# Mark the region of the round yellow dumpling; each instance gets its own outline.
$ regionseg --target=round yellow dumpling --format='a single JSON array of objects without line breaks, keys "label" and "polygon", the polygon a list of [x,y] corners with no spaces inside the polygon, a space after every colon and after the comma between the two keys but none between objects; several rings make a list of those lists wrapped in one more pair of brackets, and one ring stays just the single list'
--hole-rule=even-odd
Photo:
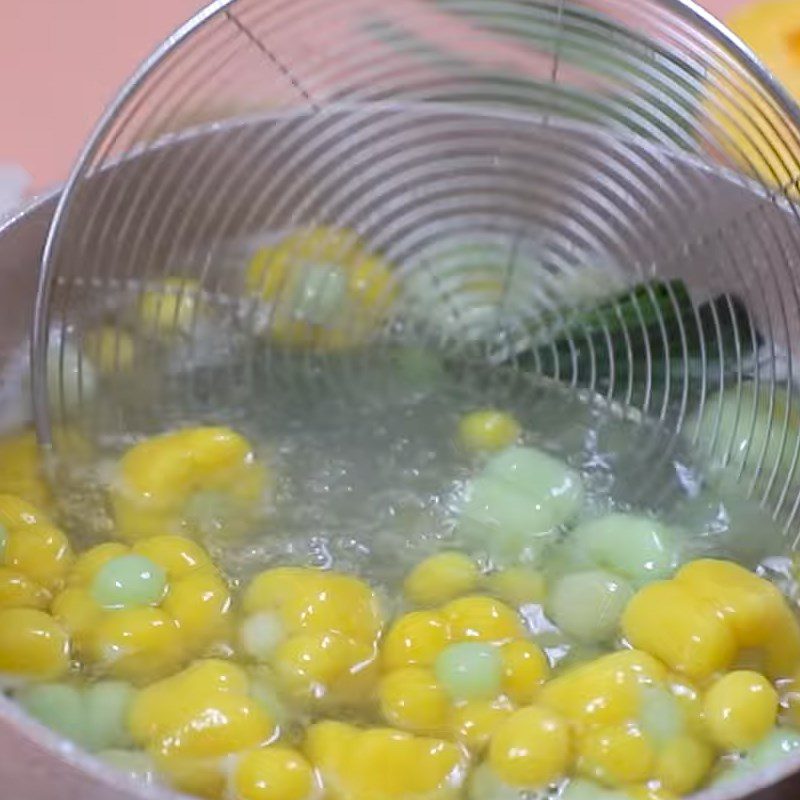
[{"label": "round yellow dumpling", "polygon": [[520,637],[525,634],[521,621],[516,612],[503,603],[493,598],[480,595],[471,595],[454,600],[442,607],[441,613],[449,625],[452,639],[456,641],[470,640],[499,643]]},{"label": "round yellow dumpling", "polygon": [[615,726],[593,729],[584,733],[578,745],[578,769],[584,774],[602,783],[613,787],[644,782],[650,777],[655,761],[655,752],[649,740],[635,724],[623,724]]},{"label": "round yellow dumpling", "polygon": [[505,449],[517,440],[521,431],[521,426],[511,414],[493,409],[487,409],[469,413],[461,419],[458,429],[458,441],[464,449],[471,452],[494,452]]},{"label": "round yellow dumpling", "polygon": [[0,609],[21,607],[47,609],[54,593],[62,588],[74,557],[67,536],[49,521],[48,517],[34,505],[14,495],[0,495]]},{"label": "round yellow dumpling", "polygon": [[760,673],[744,670],[731,672],[718,679],[708,690],[703,701],[703,712],[707,734],[713,743],[723,749],[744,750],[756,744],[774,727],[778,711],[778,695],[770,683]]},{"label": "round yellow dumpling", "polygon": [[503,691],[515,704],[524,705],[531,703],[549,675],[549,664],[545,655],[535,643],[524,639],[516,639],[502,646],[500,650],[503,666]]},{"label": "round yellow dumpling", "polygon": [[142,293],[138,306],[138,322],[143,332],[149,335],[158,337],[178,333],[186,334],[190,332],[199,317],[206,313],[201,297],[201,287],[197,280],[188,278],[170,277],[152,285]]},{"label": "round yellow dumpling", "polygon": [[456,740],[475,753],[480,753],[487,747],[492,737],[500,726],[513,712],[513,708],[506,698],[499,698],[494,700],[472,700],[460,703],[452,711],[450,718],[450,729]]},{"label": "round yellow dumpling", "polygon": [[421,734],[432,735],[441,734],[446,728],[450,706],[449,696],[430,669],[419,667],[406,667],[391,672],[382,679],[379,688],[379,694],[381,713],[388,723],[398,728]]},{"label": "round yellow dumpling", "polygon": [[276,745],[245,753],[238,759],[232,771],[229,794],[232,800],[312,800],[319,792],[319,787],[312,767],[302,754],[292,748]]},{"label": "round yellow dumpling", "polygon": [[572,741],[568,723],[556,713],[537,706],[529,706],[515,712],[499,725],[491,740],[489,748],[489,764],[496,777],[510,786],[527,789],[541,788],[565,776],[570,768],[572,756]]},{"label": "round yellow dumpling", "polygon": [[393,670],[401,667],[414,665],[431,666],[450,641],[450,631],[448,623],[444,616],[434,611],[421,611],[404,614],[391,626],[383,642],[381,651],[383,667],[387,670]]},{"label": "round yellow dumpling", "polygon": [[421,606],[436,606],[475,590],[479,581],[479,571],[474,561],[467,556],[456,552],[443,552],[426,559],[416,566],[407,577],[404,584],[404,594],[411,603]]},{"label": "round yellow dumpling", "polygon": [[491,573],[485,578],[485,585],[487,590],[514,608],[518,608],[527,604],[540,604],[544,601],[546,594],[546,585],[542,573],[529,567],[515,566]]},{"label": "round yellow dumpling", "polygon": [[44,475],[41,453],[35,432],[29,429],[26,429],[0,437],[0,492],[18,497],[38,507],[47,507],[51,501],[51,492]]},{"label": "round yellow dumpling", "polygon": [[0,609],[0,674],[7,680],[53,680],[66,674],[70,667],[70,643],[67,631],[51,616],[42,610],[25,608]]},{"label": "round yellow dumpling", "polygon": [[714,752],[708,744],[691,736],[682,735],[671,740],[660,747],[657,754],[653,776],[664,788],[681,796],[690,793],[700,786],[709,774],[714,763]]}]

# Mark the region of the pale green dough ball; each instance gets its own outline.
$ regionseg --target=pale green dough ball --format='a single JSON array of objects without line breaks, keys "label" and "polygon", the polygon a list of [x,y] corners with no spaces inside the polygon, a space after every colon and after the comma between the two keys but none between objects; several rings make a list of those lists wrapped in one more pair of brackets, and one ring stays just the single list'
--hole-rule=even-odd
[{"label": "pale green dough ball", "polygon": [[467,788],[468,800],[521,800],[523,793],[519,790],[504,783],[497,778],[486,762],[473,770],[470,776]]},{"label": "pale green dough ball", "polygon": [[512,447],[490,459],[481,474],[470,485],[459,523],[459,532],[475,545],[510,558],[527,548],[540,548],[552,539],[554,530],[574,517],[582,505],[584,493],[580,476],[563,462],[535,448],[523,447]]},{"label": "pale green dough ball", "polygon": [[596,564],[628,579],[637,587],[651,581],[670,577],[679,564],[679,541],[674,531],[652,518],[630,514],[613,513],[602,517],[584,522],[575,528],[569,536],[579,548],[584,549]]},{"label": "pale green dough ball", "polygon": [[800,733],[786,728],[776,728],[756,746],[746,753],[737,761],[722,772],[715,780],[714,784],[731,783],[746,777],[755,771],[779,763],[800,748]]},{"label": "pale green dough ball", "polygon": [[85,747],[89,745],[85,721],[84,705],[82,694],[74,687],[65,684],[53,683],[29,687],[16,696],[17,702],[33,717],[48,727],[67,738]]},{"label": "pale green dough ball", "polygon": [[502,660],[497,647],[477,642],[463,642],[450,645],[443,650],[436,660],[434,669],[437,680],[454,700],[490,700],[500,693],[503,670]]},{"label": "pale green dough ball", "polygon": [[157,783],[156,772],[152,761],[146,753],[139,751],[111,749],[98,752],[97,757],[131,779],[147,784]]},{"label": "pale green dough ball", "polygon": [[593,570],[565,575],[556,581],[548,595],[546,606],[548,615],[563,632],[584,643],[598,643],[608,641],[617,633],[619,620],[628,602],[633,595],[633,589],[623,578],[602,570]]},{"label": "pale green dough ball", "polygon": [[84,698],[88,747],[93,750],[125,748],[133,743],[128,730],[127,720],[129,711],[135,692],[129,684],[119,681],[103,681],[87,687],[84,691]]},{"label": "pale green dough ball", "polygon": [[291,307],[294,318],[313,324],[327,324],[340,313],[347,297],[347,277],[342,268],[334,264],[316,263],[307,263],[302,265],[302,277],[294,288],[291,300]]},{"label": "pale green dough ball", "polygon": [[643,688],[639,718],[640,726],[643,732],[657,744],[663,744],[677,737],[683,732],[685,725],[685,715],[678,700],[666,689],[654,686]]},{"label": "pale green dough ball", "polygon": [[155,605],[162,599],[166,586],[166,574],[163,568],[148,558],[137,554],[128,554],[114,558],[102,566],[92,582],[91,591],[93,598],[102,606],[108,608],[129,608]]},{"label": "pale green dough ball", "polygon": [[559,796],[559,800],[630,800],[630,796],[623,792],[608,789],[594,782],[578,778],[570,781],[563,791]]},{"label": "pale green dough ball", "polygon": [[800,733],[786,728],[776,728],[755,747],[748,754],[749,758],[757,768],[764,767],[779,762],[800,748]]}]

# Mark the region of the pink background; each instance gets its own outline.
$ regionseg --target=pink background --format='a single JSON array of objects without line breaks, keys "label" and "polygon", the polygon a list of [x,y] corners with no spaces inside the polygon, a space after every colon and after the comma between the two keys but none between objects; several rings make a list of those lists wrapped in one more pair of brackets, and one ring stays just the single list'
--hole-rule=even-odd
[{"label": "pink background", "polygon": [[[3,114],[0,129],[0,164],[21,164],[31,176],[33,188],[41,189],[64,179],[70,164],[103,108],[136,65],[170,32],[205,3],[200,0],[0,0],[0,75],[2,79]],[[723,15],[742,0],[707,0],[706,5],[714,14]]]}]

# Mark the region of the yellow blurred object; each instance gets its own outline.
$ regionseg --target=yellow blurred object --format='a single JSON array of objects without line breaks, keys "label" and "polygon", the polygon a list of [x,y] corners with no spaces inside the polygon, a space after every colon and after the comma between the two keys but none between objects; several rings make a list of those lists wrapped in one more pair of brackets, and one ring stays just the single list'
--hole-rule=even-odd
[{"label": "yellow blurred object", "polygon": [[118,543],[104,543],[85,552],[77,559],[68,579],[69,587],[56,596],[52,611],[73,636],[78,653],[92,668],[102,673],[140,683],[147,682],[179,669],[186,660],[199,654],[226,634],[231,604],[229,589],[202,549],[192,541],[179,536],[164,536],[138,542],[130,548]]},{"label": "yellow blurred object", "polygon": [[326,795],[337,800],[403,800],[412,796],[429,800],[455,800],[460,797],[467,770],[467,756],[457,745],[437,739],[420,737],[387,728],[361,729],[342,723],[325,721],[311,725],[307,732],[305,751],[310,761],[320,772]]},{"label": "yellow blurred object", "polygon": [[527,604],[544,602],[546,592],[546,586],[543,574],[529,567],[511,567],[489,574],[484,581],[487,590],[514,608],[518,608]]},{"label": "yellow blurred object", "polygon": [[678,795],[689,794],[701,785],[709,774],[714,762],[714,752],[710,746],[701,740],[690,736],[678,736],[661,747],[657,754],[653,774],[654,778],[666,789]]},{"label": "yellow blurred object", "polygon": [[489,453],[505,449],[516,441],[521,431],[521,426],[511,414],[493,409],[488,409],[470,413],[461,418],[458,429],[458,441],[465,450],[476,453],[484,452]]},{"label": "yellow blurred object", "polygon": [[630,601],[623,614],[621,623],[623,634],[633,646],[660,659],[672,669],[693,679],[706,679],[730,666],[737,652],[736,642],[730,626],[717,612],[714,606],[697,595],[691,588],[676,580],[651,583],[640,590]]},{"label": "yellow blurred object", "polygon": [[292,748],[276,745],[247,752],[238,759],[231,775],[229,796],[233,800],[312,800],[319,792],[317,781],[311,766],[302,754]]},{"label": "yellow blurred object", "polygon": [[405,667],[389,673],[380,681],[379,694],[381,713],[386,721],[397,728],[424,735],[442,735],[446,730],[450,707],[449,695],[439,683],[431,670],[421,667]]},{"label": "yellow blurred object", "polygon": [[152,288],[148,288],[142,293],[138,306],[138,322],[143,332],[152,336],[162,336],[178,333],[190,333],[198,318],[207,312],[201,296],[201,286],[195,279],[172,277],[153,284]]},{"label": "yellow blurred object", "polygon": [[620,787],[630,784],[645,782],[650,776],[655,762],[655,752],[649,740],[635,724],[624,724],[594,729],[585,733],[580,739],[578,747],[578,770],[583,774],[599,782],[612,787]]},{"label": "yellow blurred object", "polygon": [[317,227],[298,230],[274,245],[260,249],[252,257],[245,277],[247,290],[272,304],[269,333],[275,340],[291,346],[327,350],[347,349],[361,344],[375,332],[387,314],[395,293],[391,267],[369,251],[356,234],[351,230]]},{"label": "yellow blurred object", "polygon": [[248,683],[243,669],[215,659],[196,663],[182,672],[146,687],[135,697],[129,715],[130,732],[138,745],[147,749],[162,772],[175,788],[207,797],[217,797],[224,784],[225,762],[232,756],[267,744],[275,738],[278,732],[274,722],[248,693]]},{"label": "yellow blurred object", "polygon": [[[785,186],[797,179],[800,168],[797,155],[800,144],[793,137],[783,117],[739,74],[726,76],[730,84],[723,90],[710,89],[707,104],[710,116],[729,139],[728,152],[739,166],[753,171],[769,185]],[[800,5],[794,0],[751,0],[732,11],[725,19],[726,24],[752,48],[772,73],[795,98],[800,98]],[[797,186],[793,186],[791,193],[797,194]]]},{"label": "yellow blurred object", "polygon": [[88,332],[84,338],[84,349],[92,364],[98,368],[101,373],[110,374],[116,374],[128,371],[133,364],[136,350],[134,340],[131,335],[112,326],[104,326]]},{"label": "yellow blurred object", "polygon": [[647,653],[633,650],[621,650],[577,666],[546,683],[537,696],[537,703],[555,710],[575,724],[579,729],[585,726],[606,726],[624,723],[635,718],[640,710],[643,687],[662,685],[667,676],[666,668]]},{"label": "yellow blurred object", "polygon": [[768,581],[733,562],[710,559],[704,559],[689,563],[676,574],[675,581],[689,588],[693,594],[712,605],[731,627],[739,649],[759,649],[763,652],[764,668],[772,679],[789,678],[800,666],[800,624],[778,588]]},{"label": "yellow blurred object", "polygon": [[503,690],[513,703],[520,705],[528,705],[536,697],[549,674],[549,665],[546,657],[542,650],[533,642],[523,639],[516,639],[502,646],[500,650],[503,666]]},{"label": "yellow blurred object", "polygon": [[67,573],[74,559],[70,544],[65,534],[51,524],[47,516],[32,504],[15,495],[0,495],[0,609],[17,607],[46,608],[49,604],[53,594],[63,587]]},{"label": "yellow blurred object", "polygon": [[8,608],[0,611],[0,673],[5,679],[20,680],[53,680],[66,674],[70,667],[70,644],[67,632],[53,617],[41,610],[28,608]]},{"label": "yellow blurred object", "polygon": [[535,706],[528,706],[513,713],[499,725],[490,742],[488,762],[495,776],[501,781],[513,787],[528,789],[541,788],[565,776],[569,770],[572,758],[572,742],[568,723],[557,714],[547,709]]},{"label": "yellow blurred object", "polygon": [[407,577],[404,584],[404,594],[411,603],[420,606],[434,606],[439,605],[476,589],[479,581],[479,571],[474,561],[466,555],[454,552],[443,552],[425,559],[413,569]]},{"label": "yellow blurred object", "polygon": [[389,628],[381,649],[383,669],[390,670],[412,665],[431,666],[450,641],[450,631],[448,623],[444,616],[436,611],[419,611],[403,615]]},{"label": "yellow blurred object", "polygon": [[440,609],[442,615],[448,624],[453,642],[467,640],[500,643],[524,636],[524,631],[519,616],[512,608],[493,598],[480,595],[470,595],[449,602]]},{"label": "yellow blurred object", "polygon": [[0,437],[0,492],[17,496],[38,507],[48,508],[53,498],[44,476],[41,455],[35,433],[31,430],[26,429]]},{"label": "yellow blurred object", "polygon": [[453,709],[450,719],[450,730],[455,739],[474,753],[480,753],[486,748],[500,724],[510,716],[513,711],[511,704],[506,699],[495,699],[490,701],[480,700],[467,701],[460,704]]},{"label": "yellow blurred object", "polygon": [[761,741],[774,726],[777,718],[779,698],[774,688],[762,675],[751,671],[741,670],[728,673],[717,680],[708,690],[705,696],[703,706],[705,725],[710,740],[718,747],[725,750],[745,750]]},{"label": "yellow blurred object", "polygon": [[255,457],[251,445],[246,439],[231,429],[222,427],[199,427],[178,430],[144,440],[130,448],[119,461],[117,477],[111,488],[111,496],[119,537],[131,541],[150,536],[204,532],[204,523],[222,533],[229,533],[249,519],[268,489],[268,471]]}]

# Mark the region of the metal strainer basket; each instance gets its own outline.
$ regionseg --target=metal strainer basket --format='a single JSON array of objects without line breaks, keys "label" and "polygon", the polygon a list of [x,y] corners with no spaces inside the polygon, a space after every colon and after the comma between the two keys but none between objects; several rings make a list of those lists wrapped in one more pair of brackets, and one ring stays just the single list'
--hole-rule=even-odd
[{"label": "metal strainer basket", "polygon": [[[61,197],[45,249],[33,333],[33,395],[39,439],[59,452],[65,423],[99,443],[192,417],[208,420],[257,413],[266,385],[274,392],[287,383],[346,400],[364,363],[391,362],[400,351],[436,351],[453,362],[485,364],[498,371],[527,370],[659,422],[698,446],[780,522],[793,543],[798,537],[800,429],[794,375],[800,340],[800,111],[739,41],[689,0],[275,0],[217,0],[171,37],[136,74],[98,125]],[[332,253],[368,275],[376,260],[391,267],[391,278],[366,288],[372,298],[365,311],[320,266]],[[175,336],[178,356],[166,357],[135,310],[145,307],[160,336]],[[789,763],[742,786],[742,791],[770,784],[794,766]],[[298,271],[314,276],[314,287],[297,300]],[[90,342],[103,330],[100,378]],[[277,259],[279,271],[253,271],[258,258]]]}]

